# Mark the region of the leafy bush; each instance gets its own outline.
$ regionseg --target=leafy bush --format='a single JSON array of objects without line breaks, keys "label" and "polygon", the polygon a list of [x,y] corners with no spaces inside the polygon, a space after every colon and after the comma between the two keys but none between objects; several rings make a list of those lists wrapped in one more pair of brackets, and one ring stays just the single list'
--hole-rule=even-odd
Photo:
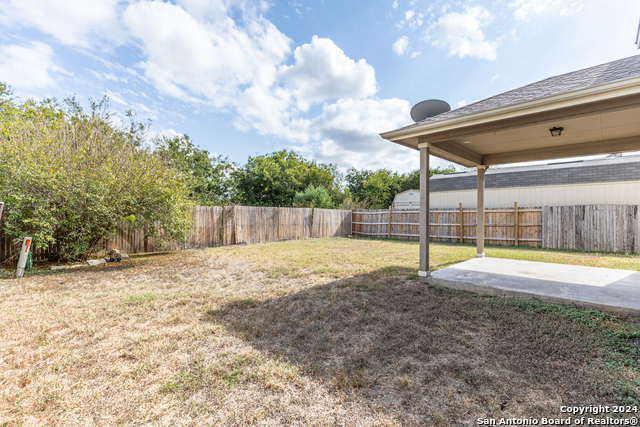
[{"label": "leafy bush", "polygon": [[33,235],[35,248],[55,248],[60,259],[85,259],[97,250],[100,242],[125,222],[133,229],[141,229],[146,224],[147,234],[162,244],[168,240],[183,240],[191,229],[193,205],[183,176],[143,145],[147,127],[131,118],[131,126],[126,129],[117,128],[112,122],[106,100],[91,103],[90,111],[86,113],[74,99],[66,100],[62,106],[52,99],[37,103],[31,100],[18,105],[11,100],[5,86],[0,86],[0,198],[8,207],[3,224],[5,232],[19,240],[26,235]]},{"label": "leafy bush", "polygon": [[315,208],[332,209],[334,205],[331,197],[325,188],[321,186],[315,187],[310,184],[305,190],[304,192],[297,192],[294,197],[293,202],[293,207],[308,207]]}]

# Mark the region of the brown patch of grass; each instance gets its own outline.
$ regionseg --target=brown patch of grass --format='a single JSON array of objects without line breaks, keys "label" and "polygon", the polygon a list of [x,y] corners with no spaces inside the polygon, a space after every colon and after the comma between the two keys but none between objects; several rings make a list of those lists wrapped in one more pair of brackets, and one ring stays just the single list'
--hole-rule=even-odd
[{"label": "brown patch of grass", "polygon": [[[426,287],[414,279],[417,266],[417,243],[346,239],[323,239],[260,245],[231,247],[134,257],[122,264],[28,275],[24,280],[0,280],[0,425],[364,425],[471,425],[476,417],[557,416],[559,404],[597,404],[634,402],[639,390],[637,324],[598,312],[516,299],[501,299]],[[539,256],[572,261],[617,264],[638,270],[631,257],[491,248],[510,256]],[[436,267],[471,258],[475,249],[469,246],[434,244],[431,259]]]},{"label": "brown patch of grass", "polygon": [[[373,401],[404,424],[417,425],[441,422],[447,425],[468,422],[479,417],[491,418],[536,416],[560,417],[559,403],[577,405],[619,402],[638,393],[637,385],[616,383],[602,362],[616,359],[605,350],[611,345],[611,335],[601,333],[605,323],[611,326],[617,320],[600,312],[557,306],[531,301],[477,296],[472,294],[425,287],[400,275],[390,279],[375,272],[358,277],[334,281],[279,298],[271,299],[241,312],[230,311],[220,319],[222,324],[256,348],[272,353],[284,354],[286,359],[300,367],[312,366],[315,377],[364,405]],[[357,285],[366,282],[378,290],[370,292]],[[623,351],[625,355],[637,360],[637,353]],[[633,378],[638,378],[638,371],[634,368]]]}]

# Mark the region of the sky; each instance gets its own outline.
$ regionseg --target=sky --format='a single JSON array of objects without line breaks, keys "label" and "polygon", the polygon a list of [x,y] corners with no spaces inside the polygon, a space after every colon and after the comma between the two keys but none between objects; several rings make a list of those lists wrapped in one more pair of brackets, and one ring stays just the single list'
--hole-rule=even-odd
[{"label": "sky", "polygon": [[[378,134],[411,124],[410,106],[427,99],[443,99],[455,108],[549,77],[639,54],[635,43],[640,15],[640,3],[636,0],[515,0],[471,1],[372,0],[364,1],[324,0],[286,2],[257,0],[131,0],[0,0],[0,81],[9,84],[18,98],[75,97],[82,103],[108,96],[115,117],[124,120],[126,110],[132,110],[140,119],[152,121],[152,135],[169,136],[186,133],[201,148],[244,165],[248,157],[291,148],[307,158],[348,168],[387,169],[402,173],[418,169],[419,153],[382,139]],[[432,158],[433,166],[446,166],[448,162]]]}]

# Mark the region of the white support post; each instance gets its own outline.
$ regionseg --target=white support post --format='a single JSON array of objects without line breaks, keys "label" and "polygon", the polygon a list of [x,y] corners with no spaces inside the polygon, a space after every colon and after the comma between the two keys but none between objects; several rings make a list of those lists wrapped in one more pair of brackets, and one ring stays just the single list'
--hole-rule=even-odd
[{"label": "white support post", "polygon": [[32,237],[25,237],[22,246],[18,262],[16,273],[16,278],[18,279],[23,277],[28,255],[32,241]]},{"label": "white support post", "polygon": [[420,249],[419,277],[425,278],[430,276],[429,263],[429,236],[430,232],[429,215],[429,144],[420,147],[420,202],[419,219]]},{"label": "white support post", "polygon": [[477,167],[477,221],[476,219],[477,227],[476,235],[477,239],[477,252],[476,257],[481,258],[485,256],[484,251],[484,236],[485,232],[484,227],[484,201],[485,179],[485,165],[481,165]]}]

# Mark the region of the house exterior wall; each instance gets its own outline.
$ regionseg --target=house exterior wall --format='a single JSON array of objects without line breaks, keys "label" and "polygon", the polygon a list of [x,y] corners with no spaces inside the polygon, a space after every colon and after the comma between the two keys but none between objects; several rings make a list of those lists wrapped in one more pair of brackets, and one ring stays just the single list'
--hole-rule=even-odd
[{"label": "house exterior wall", "polygon": [[[588,184],[554,185],[485,189],[485,208],[512,207],[515,201],[521,207],[566,206],[592,204],[615,204],[636,205],[640,204],[640,181],[594,183]],[[460,201],[465,208],[476,208],[477,202],[476,189],[471,190],[445,191],[430,192],[430,205],[432,209],[443,208],[458,208]]]},{"label": "house exterior wall", "polygon": [[[520,207],[564,206],[598,204],[613,204],[640,205],[640,155],[632,155],[552,164],[489,169],[486,173],[485,190],[485,208],[511,207],[516,201]],[[461,202],[465,208],[477,208],[477,171],[473,171],[436,175],[429,178],[430,204],[432,209],[457,208]],[[407,209],[419,207],[420,190],[410,190],[397,194],[394,200],[394,208]]]},{"label": "house exterior wall", "polygon": [[[532,187],[580,184],[610,183],[628,181],[640,181],[640,156],[631,156],[612,159],[589,161],[569,165],[557,164],[543,166],[490,169],[486,174],[485,189],[498,188]],[[477,183],[477,176],[475,172],[435,175],[430,180],[430,191],[433,192],[476,189]]]}]

